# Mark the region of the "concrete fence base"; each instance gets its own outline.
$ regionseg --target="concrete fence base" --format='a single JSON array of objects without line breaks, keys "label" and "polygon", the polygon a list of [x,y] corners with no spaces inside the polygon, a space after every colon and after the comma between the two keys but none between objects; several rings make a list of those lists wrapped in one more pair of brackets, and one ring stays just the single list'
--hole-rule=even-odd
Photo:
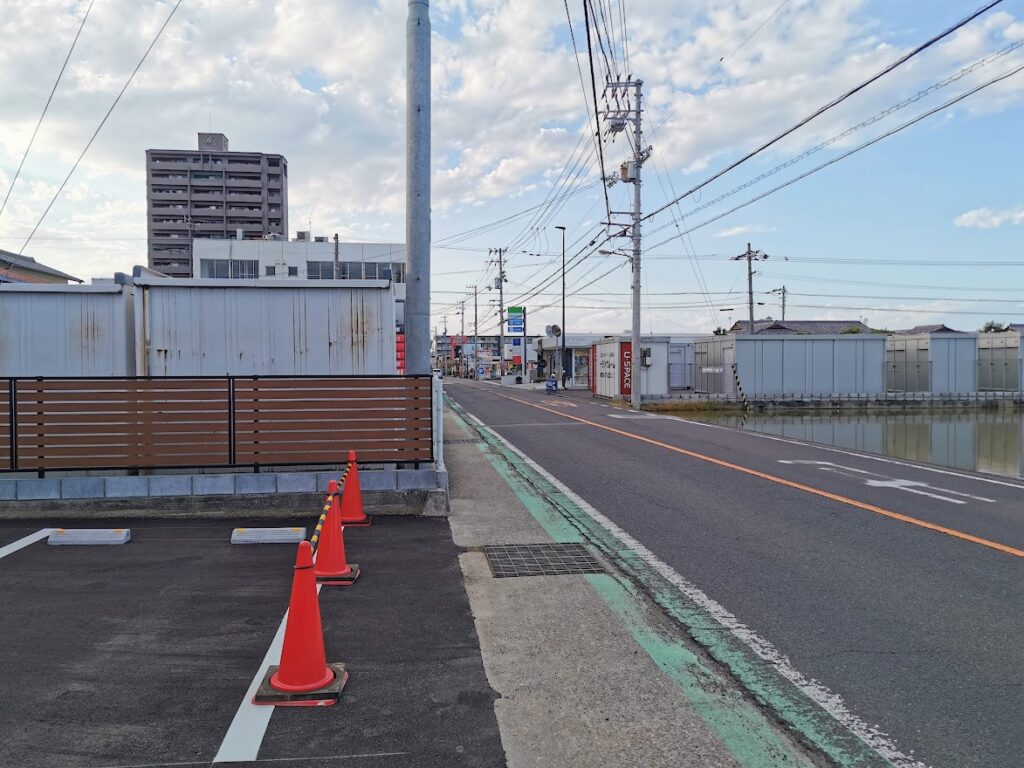
[{"label": "concrete fence base", "polygon": [[[216,517],[319,515],[328,481],[339,478],[339,472],[280,472],[276,473],[125,476],[63,478],[0,478],[0,518],[76,517],[81,518],[113,516]],[[360,483],[367,514],[446,515],[448,510],[448,478],[446,472],[433,469],[403,470],[360,470]]]}]

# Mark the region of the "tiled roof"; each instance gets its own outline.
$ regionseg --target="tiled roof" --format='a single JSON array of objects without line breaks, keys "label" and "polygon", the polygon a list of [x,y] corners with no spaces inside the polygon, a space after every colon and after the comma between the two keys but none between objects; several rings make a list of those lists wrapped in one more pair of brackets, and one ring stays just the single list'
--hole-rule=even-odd
[{"label": "tiled roof", "polygon": [[[16,280],[9,274],[1,274],[11,266],[22,269],[48,275],[82,284],[83,280],[42,264],[27,256],[20,255],[0,249],[0,279]],[[18,278],[17,282],[29,282]]]}]

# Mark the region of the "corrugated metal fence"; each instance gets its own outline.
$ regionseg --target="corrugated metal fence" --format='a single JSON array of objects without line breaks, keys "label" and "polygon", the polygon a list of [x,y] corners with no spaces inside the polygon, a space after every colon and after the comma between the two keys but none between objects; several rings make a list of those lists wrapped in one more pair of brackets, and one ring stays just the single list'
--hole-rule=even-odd
[{"label": "corrugated metal fence", "polygon": [[362,462],[416,462],[433,460],[431,376],[393,377],[205,377],[0,379],[0,471],[286,466],[343,463],[348,450],[356,450]]}]

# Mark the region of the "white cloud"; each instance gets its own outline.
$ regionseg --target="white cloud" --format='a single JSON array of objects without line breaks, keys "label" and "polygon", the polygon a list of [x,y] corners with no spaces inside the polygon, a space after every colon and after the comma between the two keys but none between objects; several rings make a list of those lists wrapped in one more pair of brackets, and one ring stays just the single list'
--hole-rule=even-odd
[{"label": "white cloud", "polygon": [[765,227],[757,225],[738,225],[721,231],[714,234],[713,237],[720,238],[728,238],[743,235],[762,233],[775,231],[775,227]]},{"label": "white cloud", "polygon": [[[229,135],[232,148],[284,153],[289,161],[290,226],[355,237],[402,239],[405,183],[405,1],[394,0],[192,0],[183,4],[34,240],[28,253],[76,275],[101,275],[145,262],[144,149],[194,146],[196,132],[211,127]],[[664,0],[629,0],[630,69],[645,81],[647,139],[655,146],[655,166],[683,185],[682,173],[720,165],[799,118],[904,52],[906,40],[894,44],[866,0],[793,0],[737,53],[718,66],[778,5],[777,0],[696,0],[682,8]],[[561,3],[544,0],[440,0],[433,4],[433,204],[435,239],[535,206],[559,178],[564,164],[583,134],[580,185],[597,177],[577,68]],[[17,186],[0,221],[0,247],[19,247],[171,7],[169,0],[110,0],[95,5]],[[32,3],[4,3],[0,74],[0,194],[5,193],[88,0],[38,0]],[[773,163],[829,136],[1018,37],[1022,24],[1009,13],[994,14],[822,118],[765,157]],[[549,221],[518,220],[501,236],[562,222],[582,236],[590,220],[603,220],[604,197],[596,186]],[[474,274],[481,269],[481,252],[442,251],[436,260]],[[1023,84],[1009,83],[985,103],[990,110],[1021,102]],[[605,156],[607,169],[615,169],[628,149],[620,138]],[[542,235],[533,231],[516,247],[547,252]],[[616,211],[629,204],[626,184],[609,190]],[[645,202],[662,199],[653,172],[645,180]],[[587,65],[579,11],[571,5],[585,73]],[[770,230],[736,225],[719,233],[722,238]],[[450,285],[462,290],[462,275]]]},{"label": "white cloud", "polygon": [[1006,224],[1015,225],[1024,224],[1024,205],[1014,208],[996,211],[986,207],[975,209],[962,213],[954,219],[954,226],[964,228],[991,229],[1000,227]]}]

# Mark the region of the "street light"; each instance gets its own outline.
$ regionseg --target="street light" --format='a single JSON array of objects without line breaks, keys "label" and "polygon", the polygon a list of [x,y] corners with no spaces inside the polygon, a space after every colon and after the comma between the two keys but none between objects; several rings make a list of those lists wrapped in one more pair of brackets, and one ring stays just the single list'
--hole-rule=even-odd
[{"label": "street light", "polygon": [[561,381],[564,389],[565,376],[564,370],[566,323],[566,293],[565,270],[565,238],[566,226],[555,226],[555,228],[561,231],[562,245],[562,322],[560,338],[560,349],[558,371],[558,380]]}]

